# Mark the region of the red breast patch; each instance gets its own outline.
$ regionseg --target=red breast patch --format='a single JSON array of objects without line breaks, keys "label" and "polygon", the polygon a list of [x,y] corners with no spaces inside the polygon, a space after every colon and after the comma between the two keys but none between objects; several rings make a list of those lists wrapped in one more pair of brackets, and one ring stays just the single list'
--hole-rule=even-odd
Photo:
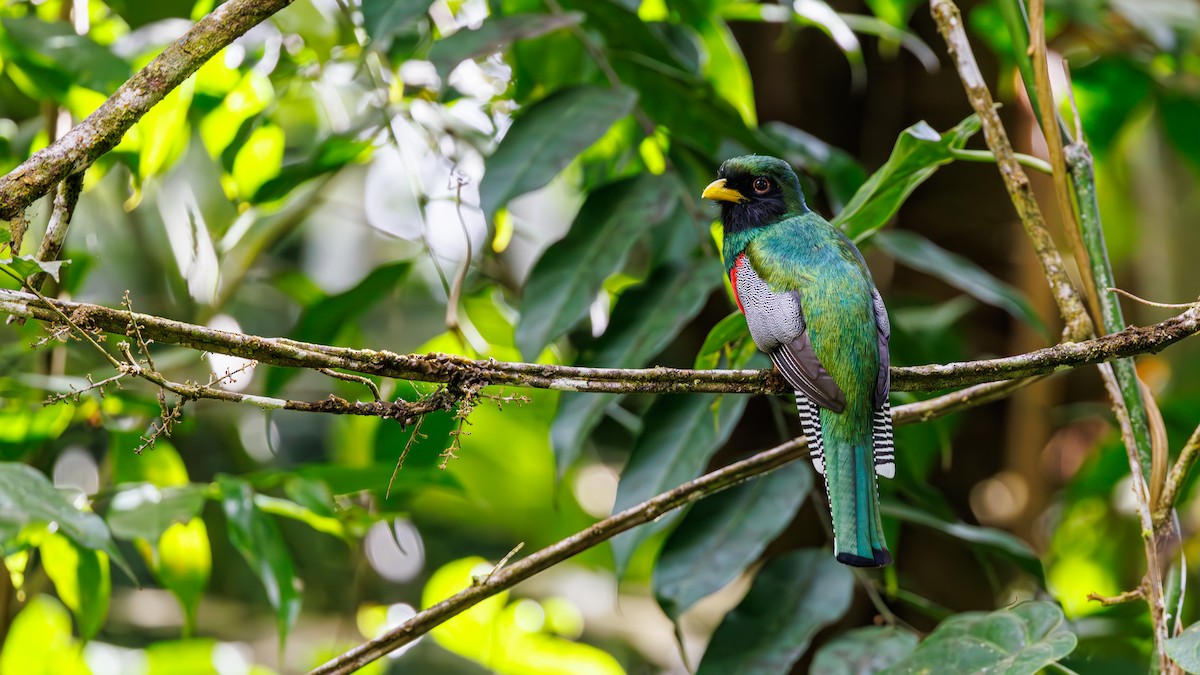
[{"label": "red breast patch", "polygon": [[731,268],[729,274],[732,288],[734,292],[735,301],[741,312],[745,315],[745,310],[742,305],[738,291],[738,283],[737,278],[739,266],[746,262],[746,253],[742,251],[735,259],[734,265]]}]

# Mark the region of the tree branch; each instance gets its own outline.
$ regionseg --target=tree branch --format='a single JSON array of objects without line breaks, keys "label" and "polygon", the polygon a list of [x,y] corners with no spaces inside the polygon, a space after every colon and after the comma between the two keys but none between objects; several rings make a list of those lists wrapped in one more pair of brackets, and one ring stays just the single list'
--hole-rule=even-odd
[{"label": "tree branch", "polygon": [[231,0],[219,6],[126,82],[99,108],[57,141],[32,156],[0,180],[0,219],[10,220],[20,214],[26,207],[68,176],[83,170],[118,144],[126,131],[157,103],[214,55],[250,29],[289,4],[293,0]]},{"label": "tree branch", "polygon": [[[230,332],[144,314],[137,314],[93,304],[51,300],[54,309],[28,293],[0,289],[0,312],[47,322],[60,322],[59,311],[86,328],[124,335],[132,320],[148,340],[245,358],[277,366],[318,369],[333,368],[356,373],[419,381],[447,383],[462,377],[482,386],[503,385],[570,391],[614,393],[713,393],[783,394],[788,390],[777,374],[769,370],[694,370],[674,368],[622,369],[474,360],[447,354],[415,355],[305,343],[283,338],[269,338]],[[1145,327],[1135,327],[1088,341],[1062,344],[1014,356],[973,361],[891,368],[893,391],[934,391],[1046,374],[1148,352],[1156,352],[1200,331],[1200,303],[1165,321]]]}]

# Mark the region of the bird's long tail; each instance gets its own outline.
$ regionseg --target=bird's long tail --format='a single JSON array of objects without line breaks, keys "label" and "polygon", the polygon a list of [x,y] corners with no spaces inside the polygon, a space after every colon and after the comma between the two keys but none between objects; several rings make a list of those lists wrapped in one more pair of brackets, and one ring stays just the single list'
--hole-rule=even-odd
[{"label": "bird's long tail", "polygon": [[848,565],[863,567],[879,567],[891,564],[892,558],[885,541],[880,518],[876,473],[889,477],[894,476],[894,467],[890,411],[884,409],[873,414],[852,404],[841,414],[822,409],[801,393],[796,392],[797,405],[802,427],[808,442],[814,467],[824,478],[833,524],[835,553],[838,561]]}]

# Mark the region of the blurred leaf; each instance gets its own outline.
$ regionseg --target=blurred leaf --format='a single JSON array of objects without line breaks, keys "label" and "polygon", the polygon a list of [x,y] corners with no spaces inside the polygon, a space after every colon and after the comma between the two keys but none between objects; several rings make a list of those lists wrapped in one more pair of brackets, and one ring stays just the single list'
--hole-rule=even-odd
[{"label": "blurred leaf", "polygon": [[290,518],[304,523],[316,531],[340,538],[346,538],[345,529],[340,521],[336,518],[318,514],[306,507],[288,500],[257,494],[254,498],[255,505],[264,513]]},{"label": "blurred leaf", "polygon": [[731,673],[773,675],[786,672],[806,649],[817,631],[840,618],[847,610],[852,596],[853,576],[849,568],[836,562],[830,551],[817,549],[803,549],[787,553],[768,562],[758,574],[745,598],[724,619],[715,632],[696,673],[700,675],[726,674]]},{"label": "blurred leaf", "polygon": [[189,485],[159,489],[152,484],[144,483],[139,485],[127,485],[114,495],[106,518],[114,536],[127,540],[143,539],[151,543],[157,542],[164,532],[174,524],[187,522],[201,512],[208,487],[204,485]]},{"label": "blurred leaf", "polygon": [[0,544],[5,554],[12,553],[10,546],[25,528],[32,526],[48,526],[55,523],[58,532],[84,548],[107,553],[131,578],[135,578],[118,550],[103,520],[94,513],[79,510],[67,501],[46,476],[28,465],[4,462],[0,466]]},{"label": "blurred leaf", "polygon": [[278,177],[282,167],[285,145],[285,133],[281,127],[273,124],[266,124],[253,130],[248,139],[238,149],[231,172],[237,187],[237,194],[243,199],[251,199],[271,180]]},{"label": "blurred leaf", "polygon": [[970,544],[986,546],[1005,555],[1044,585],[1044,571],[1040,560],[1035,552],[1023,541],[1013,535],[998,529],[972,525],[960,522],[948,522],[920,510],[893,502],[881,503],[881,511],[883,515],[924,526]]},{"label": "blurred leaf", "polygon": [[[640,367],[664,349],[683,327],[699,312],[708,296],[721,280],[721,265],[713,259],[695,264],[675,264],[662,266],[644,283],[623,293],[613,310],[607,330],[594,344],[586,361],[590,365],[618,368]],[[551,428],[551,438],[560,477],[578,458],[584,441],[598,422],[605,407],[616,399],[612,395],[564,392],[559,399],[559,407]]]},{"label": "blurred leaf", "polygon": [[[378,302],[394,293],[411,268],[411,262],[403,261],[378,266],[354,287],[340,294],[325,297],[305,308],[287,337],[299,341],[326,344],[330,343],[345,326],[352,324]],[[293,368],[272,368],[267,375],[265,391],[268,396],[274,396],[301,371]]]},{"label": "blurred leaf", "polygon": [[846,204],[865,183],[867,176],[861,164],[845,151],[828,144],[806,132],[782,122],[769,122],[762,129],[771,139],[780,156],[793,165],[821,178],[826,191],[830,208],[835,213],[842,211]]},{"label": "blurred leaf", "polygon": [[[0,19],[4,32],[0,36],[0,55],[20,68],[23,75],[41,92],[57,101],[63,100],[72,85],[79,85],[98,92],[111,92],[132,75],[130,66],[106,48],[87,37],[77,34],[70,23],[62,22],[46,22],[33,17]],[[33,98],[37,98],[36,92],[27,92]]]},{"label": "blurred leaf", "polygon": [[437,41],[429,51],[428,58],[435,66],[443,82],[460,62],[504,50],[513,42],[536,37],[562,28],[580,24],[584,14],[577,12],[568,12],[557,15],[534,13],[523,13],[500,17],[490,17],[475,30],[463,29],[446,38]]},{"label": "blurred leaf", "polygon": [[159,488],[186,485],[190,482],[186,467],[178,452],[170,442],[162,439],[157,441],[154,448],[140,453],[133,452],[140,444],[141,431],[110,432],[109,453],[114,465],[113,476],[113,484],[147,482]]},{"label": "blurred leaf", "polygon": [[[749,397],[709,394],[661,395],[645,414],[646,426],[634,445],[619,482],[613,512],[619,512],[699,476],[712,456],[728,439],[741,416]],[[633,553],[639,545],[674,522],[678,516],[677,512],[616,536],[611,540],[617,578],[623,577]],[[718,576],[724,575],[724,570],[714,570]]]},{"label": "blurred leaf", "polygon": [[1200,101],[1195,98],[1168,94],[1160,97],[1158,103],[1158,110],[1164,129],[1172,147],[1176,149],[1180,157],[1187,161],[1194,171],[1200,172],[1200,130],[1194,122],[1200,115]]},{"label": "blurred leaf", "polygon": [[1046,328],[1030,302],[1020,290],[993,276],[973,261],[960,255],[947,251],[928,239],[913,232],[898,230],[876,233],[871,241],[900,263],[933,276],[985,303],[1002,309],[1048,337]]},{"label": "blurred leaf", "polygon": [[162,100],[141,117],[127,137],[132,145],[135,138],[139,144],[138,178],[142,179],[162,174],[180,157],[190,141],[188,131],[188,116],[194,92],[194,79],[189,78],[165,95]]},{"label": "blurred leaf", "polygon": [[[381,494],[387,489],[389,478],[396,465],[392,463],[376,463],[360,466],[348,466],[326,463],[305,464],[292,470],[297,474],[325,482],[334,495],[352,494],[363,491],[370,491]],[[391,492],[393,499],[398,494],[417,491],[430,487],[438,487],[461,493],[462,485],[451,473],[434,467],[406,467],[396,475]]]},{"label": "blurred leaf", "polygon": [[1064,623],[1063,613],[1057,605],[1041,601],[1031,601],[993,612],[964,612],[943,621],[917,648],[909,657],[884,671],[890,675],[914,674],[935,672],[1033,674],[1065,657],[1076,647],[1077,639]]},{"label": "blurred leaf", "polygon": [[333,496],[327,484],[322,481],[291,474],[285,479],[284,490],[290,499],[319,516],[336,517],[336,507],[333,500]]},{"label": "blurred leaf", "polygon": [[68,538],[57,534],[51,534],[40,543],[43,567],[54,585],[58,598],[75,614],[81,635],[85,641],[93,638],[105,622],[112,590],[108,558],[105,553],[80,547]]},{"label": "blurred leaf", "polygon": [[637,99],[635,92],[624,87],[614,89],[583,85],[561,89],[525,109],[515,119],[493,154],[485,160],[485,175],[480,186],[480,205],[489,223],[496,211],[514,197],[545,186],[585,149],[600,138],[618,120],[631,112]]},{"label": "blurred leaf", "polygon": [[228,520],[230,541],[262,581],[269,602],[275,610],[281,646],[284,642],[300,611],[301,600],[290,554],[275,522],[255,505],[255,493],[246,481],[222,474],[216,480],[222,491],[222,505]]},{"label": "blurred leaf", "polygon": [[753,125],[757,122],[752,79],[744,55],[728,24],[711,15],[711,8],[704,12],[707,16],[700,20],[697,30],[705,48],[708,58],[704,65],[705,74],[717,93],[738,111],[746,125]]},{"label": "blurred leaf", "polygon": [[44,272],[58,281],[60,277],[60,271],[62,266],[71,262],[62,260],[46,261],[38,260],[33,254],[29,254],[14,258],[6,258],[0,259],[0,265],[16,274],[23,280],[27,279],[31,276],[40,272]]},{"label": "blurred leaf", "polygon": [[372,147],[371,142],[354,138],[349,134],[326,137],[313,149],[298,159],[284,159],[276,175],[270,177],[257,188],[250,197],[251,201],[258,203],[278,200],[290,196],[293,190],[303,182],[340,169],[364,156]]},{"label": "blurred leaf", "polygon": [[194,633],[199,603],[208,583],[212,567],[212,552],[207,530],[203,520],[197,517],[185,522],[174,523],[165,530],[157,541],[156,562],[152,567],[159,583],[176,596],[182,606],[185,618],[184,635],[189,636]]},{"label": "blurred leaf", "polygon": [[522,312],[516,328],[516,343],[525,359],[535,359],[542,349],[584,317],[606,278],[619,270],[638,236],[645,228],[667,216],[673,204],[673,196],[665,179],[647,174],[604,187],[591,193],[565,237],[545,251],[532,270],[523,291]]},{"label": "blurred leaf", "polygon": [[27,675],[90,675],[91,671],[83,659],[79,643],[73,636],[70,616],[65,608],[53,597],[37,594],[16,615],[7,633],[0,659],[0,672]]},{"label": "blurred leaf", "polygon": [[699,502],[684,515],[679,525],[668,537],[654,569],[653,586],[658,603],[673,621],[678,622],[680,615],[700,599],[724,587],[758,559],[767,546],[789,524],[811,488],[812,472],[801,462],[795,461],[764,476],[733,487]]},{"label": "blurred leaf", "polygon": [[952,161],[951,150],[960,149],[981,128],[977,116],[971,115],[944,134],[939,134],[923,121],[904,130],[899,137],[887,162],[875,172],[857,192],[847,205],[832,221],[835,226],[841,227],[853,241],[860,241],[886,224],[913,190],[931,176],[939,167]]},{"label": "blurred leaf", "polygon": [[718,367],[723,355],[729,355],[728,368],[735,369],[743,367],[748,345],[750,350],[756,349],[749,335],[747,323],[741,312],[735,310],[715,325],[709,332],[696,357],[694,364],[694,369],[714,369]]},{"label": "blurred leaf", "polygon": [[[167,640],[156,642],[146,647],[146,668],[145,675],[212,675],[220,673],[215,666],[216,662],[218,642],[211,638],[193,638],[177,640]],[[246,675],[257,675],[251,672]]]},{"label": "blurred leaf", "polygon": [[1123,58],[1101,58],[1071,69],[1071,84],[1087,141],[1091,150],[1098,155],[1108,152],[1113,146],[1121,130],[1126,124],[1135,108],[1143,104],[1147,99],[1152,81],[1151,76],[1133,62]]},{"label": "blurred leaf", "polygon": [[1200,624],[1193,624],[1177,636],[1169,639],[1165,643],[1165,650],[1167,655],[1181,667],[1189,673],[1200,673]]},{"label": "blurred leaf", "polygon": [[405,29],[410,23],[426,14],[434,0],[362,0],[361,7],[366,33],[370,37],[372,45],[386,51],[390,45],[393,36]]},{"label": "blurred leaf", "polygon": [[10,398],[6,400],[0,400],[0,460],[14,460],[19,459],[36,445],[44,441],[58,438],[66,431],[73,417],[75,406],[69,403],[52,406],[42,406],[40,402]]},{"label": "blurred leaf", "polygon": [[816,652],[809,675],[868,675],[879,672],[909,656],[915,649],[918,643],[917,635],[894,627],[879,627],[873,626],[845,632],[824,645]]}]

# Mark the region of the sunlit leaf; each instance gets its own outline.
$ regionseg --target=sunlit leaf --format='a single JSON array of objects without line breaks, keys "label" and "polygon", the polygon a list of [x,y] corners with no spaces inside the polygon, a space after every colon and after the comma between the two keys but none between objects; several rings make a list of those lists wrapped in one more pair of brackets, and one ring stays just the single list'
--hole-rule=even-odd
[{"label": "sunlit leaf", "polygon": [[985,546],[1003,554],[1044,584],[1044,573],[1041,562],[1036,553],[1023,541],[1013,535],[998,529],[942,520],[924,511],[894,502],[887,502],[881,505],[881,514],[927,527],[970,544]]},{"label": "sunlit leaf", "polygon": [[346,533],[342,523],[336,518],[318,514],[306,507],[289,500],[281,499],[260,494],[255,496],[255,505],[264,513],[290,518],[304,523],[316,531],[338,537],[345,537]]},{"label": "sunlit leaf", "polygon": [[27,79],[34,89],[24,92],[34,98],[39,98],[39,94],[61,100],[72,85],[80,85],[96,91],[107,92],[114,90],[132,74],[130,66],[106,47],[101,46],[86,36],[77,34],[71,25],[65,22],[46,22],[34,17],[2,18],[3,35],[0,39],[0,54],[21,69],[23,77],[16,81],[21,84]]},{"label": "sunlit leaf", "polygon": [[239,149],[233,165],[232,174],[238,190],[238,195],[246,199],[252,198],[263,185],[279,174],[282,164],[285,145],[284,131],[281,127],[271,124],[266,124],[255,129],[247,140]]},{"label": "sunlit leaf", "polygon": [[138,139],[138,172],[140,177],[144,178],[161,174],[181,156],[189,141],[187,116],[191,105],[195,80],[189,79],[169,92],[136,123],[128,138]]},{"label": "sunlit leaf", "polygon": [[271,606],[275,609],[280,641],[283,644],[300,611],[301,600],[298,580],[295,575],[291,555],[274,520],[256,507],[254,491],[245,481],[228,476],[219,476],[217,481],[222,493],[222,505],[228,521],[230,540],[261,581]]},{"label": "sunlit leaf", "polygon": [[58,282],[62,266],[70,262],[62,260],[46,261],[38,260],[34,255],[29,254],[18,257],[0,258],[0,265],[16,274],[23,280],[35,274],[46,273]]},{"label": "sunlit leaf", "polygon": [[859,241],[885,225],[909,195],[941,166],[952,161],[951,150],[960,149],[980,128],[978,117],[971,115],[945,134],[940,134],[923,121],[904,130],[899,137],[887,162],[870,177],[832,222],[843,229],[850,238]]},{"label": "sunlit leaf", "polygon": [[[613,509],[619,512],[698,476],[713,455],[729,437],[741,416],[749,397],[743,396],[722,397],[714,394],[692,394],[684,396],[662,395],[645,414],[645,429],[635,443],[626,466],[622,472]],[[676,521],[677,512],[612,538],[612,546],[617,576],[622,577],[634,552],[640,544]]]},{"label": "sunlit leaf", "polygon": [[522,354],[528,359],[536,358],[546,344],[560,336],[586,315],[605,279],[620,269],[639,232],[667,216],[673,206],[669,183],[665,178],[645,175],[606,186],[590,194],[566,237],[548,248],[531,272],[523,293],[521,316],[516,329],[516,342]]},{"label": "sunlit leaf", "polygon": [[160,489],[148,483],[137,485],[123,485],[121,490],[113,496],[106,519],[114,536],[127,540],[143,539],[151,543],[157,542],[164,532],[174,524],[187,522],[201,512],[208,487],[203,485],[189,485]]},{"label": "sunlit leaf", "polygon": [[372,147],[372,143],[348,135],[338,134],[326,138],[304,156],[284,161],[277,174],[264,182],[249,198],[255,202],[266,202],[286,198],[299,184],[322,175],[334,172],[364,157]]},{"label": "sunlit leaf", "polygon": [[51,534],[40,543],[43,567],[54,585],[58,597],[75,615],[81,636],[86,640],[93,638],[106,620],[111,590],[111,582],[108,556],[103,552],[81,547],[66,537],[58,534]]},{"label": "sunlit leaf", "polygon": [[1061,609],[1050,602],[1032,601],[992,612],[964,612],[945,620],[925,639],[909,657],[884,671],[890,675],[900,675],[939,672],[974,673],[1035,673],[1068,655],[1076,647],[1077,637],[1066,627]]},{"label": "sunlit leaf", "polygon": [[27,465],[4,462],[0,464],[0,544],[7,554],[14,539],[27,527],[56,525],[58,532],[84,548],[104,552],[133,578],[116,546],[104,521],[94,513],[79,510],[65,499],[44,474]]},{"label": "sunlit leaf", "polygon": [[694,365],[695,369],[716,369],[720,363],[723,355],[730,355],[728,368],[741,368],[744,364],[740,357],[747,351],[743,348],[749,343],[749,349],[756,349],[750,339],[748,327],[745,319],[740,311],[734,311],[719,322],[711,329],[695,359]]},{"label": "sunlit leaf", "polygon": [[[715,260],[703,263],[666,265],[657,270],[646,282],[623,293],[614,308],[608,328],[590,349],[585,360],[590,365],[621,368],[641,366],[661,351],[700,310],[708,296],[721,281],[721,266]],[[560,397],[558,412],[550,430],[559,476],[578,459],[584,441],[598,422],[603,411],[614,399],[612,395],[564,392]]]},{"label": "sunlit leaf", "polygon": [[485,162],[485,174],[480,187],[480,205],[489,222],[498,209],[514,197],[544,186],[585,149],[600,138],[619,119],[630,113],[638,97],[632,90],[622,87],[614,89],[592,86],[577,86],[562,89],[525,109],[514,121],[496,150]]},{"label": "sunlit leaf", "polygon": [[1189,673],[1200,673],[1200,624],[1193,624],[1177,636],[1169,639],[1165,643],[1165,650],[1168,656],[1177,664]]},{"label": "sunlit leaf", "polygon": [[[300,341],[326,344],[332,341],[344,327],[351,324],[379,302],[394,293],[411,268],[411,262],[402,261],[378,266],[354,287],[342,293],[324,298],[306,307],[287,337]],[[268,372],[265,389],[268,395],[274,395],[280,392],[287,383],[300,372],[295,368],[273,368]]]},{"label": "sunlit leaf", "polygon": [[473,30],[465,29],[436,42],[430,50],[427,58],[434,64],[443,80],[447,78],[450,72],[462,61],[501,51],[515,41],[536,37],[555,30],[578,24],[583,21],[583,14],[576,12],[557,14],[522,13],[509,16],[488,18],[479,28]]},{"label": "sunlit leaf", "polygon": [[1003,309],[1016,318],[1046,334],[1046,328],[1031,303],[1020,290],[997,278],[969,259],[944,249],[928,239],[914,232],[898,230],[875,233],[872,243],[885,251],[902,264],[935,277],[985,303]]},{"label": "sunlit leaf", "polygon": [[773,675],[786,672],[807,648],[814,634],[823,627],[839,619],[847,610],[852,596],[853,576],[849,568],[837,562],[828,550],[803,549],[787,553],[768,562],[757,575],[750,590],[738,606],[727,615],[715,632],[697,671],[697,675],[723,675],[728,673]]},{"label": "sunlit leaf", "polygon": [[185,623],[185,636],[193,634],[200,600],[208,583],[212,567],[212,553],[207,529],[202,519],[197,517],[185,522],[179,522],[168,527],[157,541],[155,564],[153,570],[158,581],[178,599],[184,611]]},{"label": "sunlit leaf", "polygon": [[90,675],[91,671],[84,662],[79,642],[73,637],[70,613],[56,600],[47,595],[36,595],[16,615],[7,633],[0,657],[0,672],[28,675]]},{"label": "sunlit leaf", "polygon": [[658,602],[668,616],[675,620],[698,600],[720,589],[733,580],[758,558],[772,540],[786,527],[809,492],[812,482],[812,470],[797,460],[767,475],[729,489],[696,504],[684,516],[679,525],[667,538],[654,570],[653,585]]},{"label": "sunlit leaf", "polygon": [[193,638],[178,640],[167,640],[155,642],[146,648],[146,675],[210,675],[216,671],[215,664],[217,641],[211,638]]},{"label": "sunlit leaf", "polygon": [[114,484],[147,482],[159,488],[186,485],[189,481],[188,473],[180,454],[170,442],[162,439],[158,440],[153,448],[136,454],[135,450],[141,443],[141,432],[112,432],[110,436],[109,451],[114,465],[113,480]]},{"label": "sunlit leaf", "polygon": [[816,651],[810,671],[811,675],[867,675],[878,672],[908,657],[918,645],[918,637],[913,633],[894,627],[867,627],[849,631],[836,637]]}]

